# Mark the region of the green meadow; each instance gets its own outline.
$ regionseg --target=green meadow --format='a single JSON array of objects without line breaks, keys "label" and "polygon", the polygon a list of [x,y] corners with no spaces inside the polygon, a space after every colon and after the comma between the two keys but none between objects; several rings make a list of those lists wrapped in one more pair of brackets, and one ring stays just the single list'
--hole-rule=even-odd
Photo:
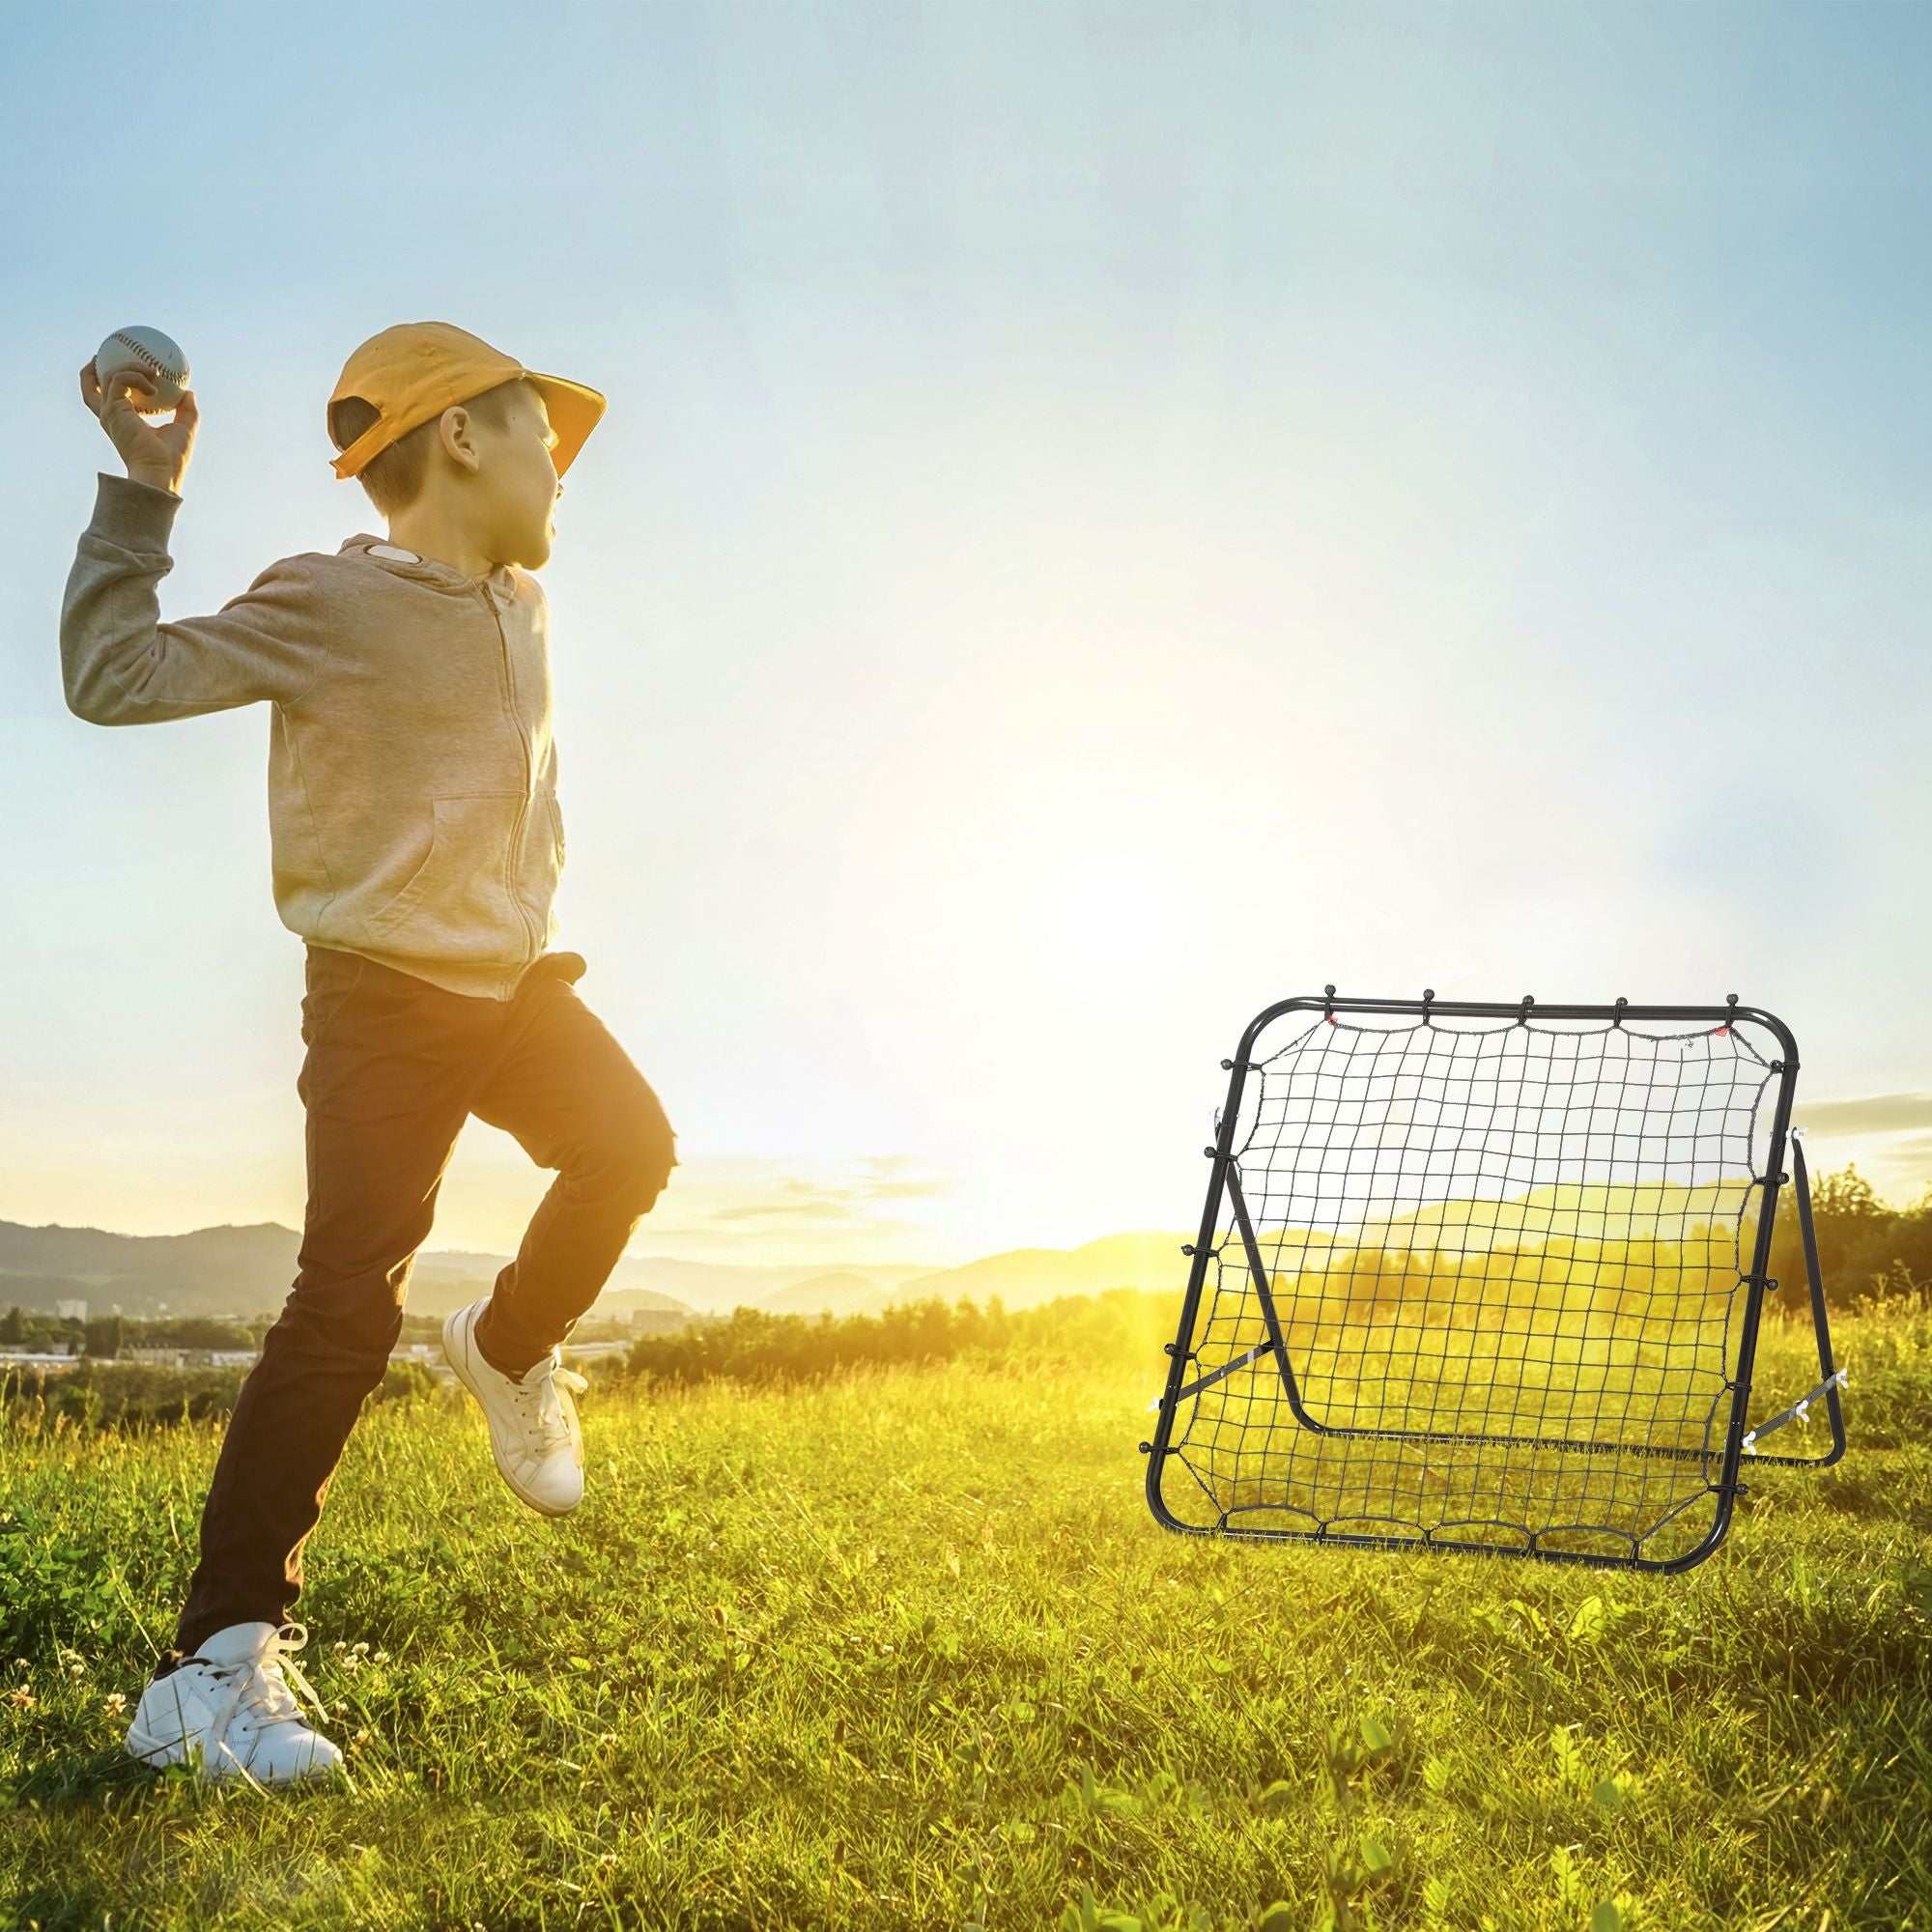
[{"label": "green meadow", "polygon": [[[1726,1544],[1677,1579],[1486,1557],[1243,1544],[1163,1532],[1146,1509],[1142,1455],[1172,1301],[1121,1294],[1005,1330],[936,1367],[823,1360],[806,1380],[688,1350],[654,1378],[598,1377],[583,1403],[592,1485],[578,1515],[551,1523],[521,1510],[495,1476],[479,1421],[452,1392],[405,1389],[364,1413],[309,1555],[304,1664],[353,1762],[353,1787],[272,1794],[143,1773],[121,1754],[127,1715],[185,1582],[220,1419],[106,1429],[15,1401],[0,1432],[0,1922],[12,1928],[1583,1928],[1932,1929],[1932,1315],[1917,1294],[1837,1319],[1851,1453],[1830,1472],[1755,1470]],[[1809,1386],[1809,1325],[1768,1325],[1760,1357],[1782,1390]],[[1818,1425],[1777,1444],[1815,1450]]]}]

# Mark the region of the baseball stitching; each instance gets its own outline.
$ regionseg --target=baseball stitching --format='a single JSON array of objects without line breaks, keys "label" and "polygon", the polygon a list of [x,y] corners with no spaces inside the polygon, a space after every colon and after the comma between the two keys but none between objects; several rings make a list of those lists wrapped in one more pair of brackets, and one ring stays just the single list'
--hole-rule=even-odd
[{"label": "baseball stitching", "polygon": [[177,385],[184,381],[184,374],[169,367],[161,362],[143,345],[118,330],[112,338],[129,351],[152,370]]}]

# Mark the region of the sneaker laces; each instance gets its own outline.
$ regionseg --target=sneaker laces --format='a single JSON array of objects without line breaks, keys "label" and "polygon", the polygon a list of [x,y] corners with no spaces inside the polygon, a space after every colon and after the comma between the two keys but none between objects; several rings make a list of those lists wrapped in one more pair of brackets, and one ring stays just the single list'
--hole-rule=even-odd
[{"label": "sneaker laces", "polygon": [[289,1623],[268,1636],[257,1653],[233,1664],[222,1665],[202,1661],[202,1668],[226,1687],[211,1712],[210,1728],[213,1737],[224,1738],[231,1722],[239,1716],[248,1715],[258,1732],[275,1724],[304,1721],[299,1705],[289,1688],[291,1681],[327,1719],[327,1708],[293,1660],[293,1653],[305,1645],[308,1634],[304,1625]]},{"label": "sneaker laces", "polygon": [[534,1437],[542,1452],[569,1443],[572,1428],[560,1388],[582,1394],[588,1389],[588,1380],[582,1375],[562,1367],[554,1350],[526,1373],[525,1378],[511,1383],[512,1395],[526,1434]]}]

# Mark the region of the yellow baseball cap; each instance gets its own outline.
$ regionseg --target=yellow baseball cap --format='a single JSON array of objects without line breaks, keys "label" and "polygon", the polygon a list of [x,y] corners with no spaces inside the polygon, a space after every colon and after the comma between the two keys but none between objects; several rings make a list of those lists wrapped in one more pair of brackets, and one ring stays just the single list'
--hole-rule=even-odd
[{"label": "yellow baseball cap", "polygon": [[366,340],[349,356],[328,404],[358,396],[380,411],[378,421],[332,459],[336,476],[349,479],[411,430],[488,389],[517,379],[527,380],[541,394],[557,440],[552,455],[559,476],[567,469],[606,410],[607,398],[588,386],[531,371],[470,333],[446,323],[427,322],[394,326]]}]

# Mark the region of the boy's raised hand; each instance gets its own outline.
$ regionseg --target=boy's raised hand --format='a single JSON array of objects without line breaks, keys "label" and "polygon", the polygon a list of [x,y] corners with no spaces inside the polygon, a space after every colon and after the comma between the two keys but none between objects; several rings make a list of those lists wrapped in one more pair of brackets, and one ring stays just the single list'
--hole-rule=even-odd
[{"label": "boy's raised hand", "polygon": [[198,410],[192,390],[184,392],[170,421],[157,427],[142,419],[129,397],[132,391],[146,397],[154,391],[139,375],[124,372],[113,375],[104,389],[99,381],[93,358],[79,372],[82,398],[114,443],[125,464],[129,478],[179,495],[189,463],[198,426]]}]

